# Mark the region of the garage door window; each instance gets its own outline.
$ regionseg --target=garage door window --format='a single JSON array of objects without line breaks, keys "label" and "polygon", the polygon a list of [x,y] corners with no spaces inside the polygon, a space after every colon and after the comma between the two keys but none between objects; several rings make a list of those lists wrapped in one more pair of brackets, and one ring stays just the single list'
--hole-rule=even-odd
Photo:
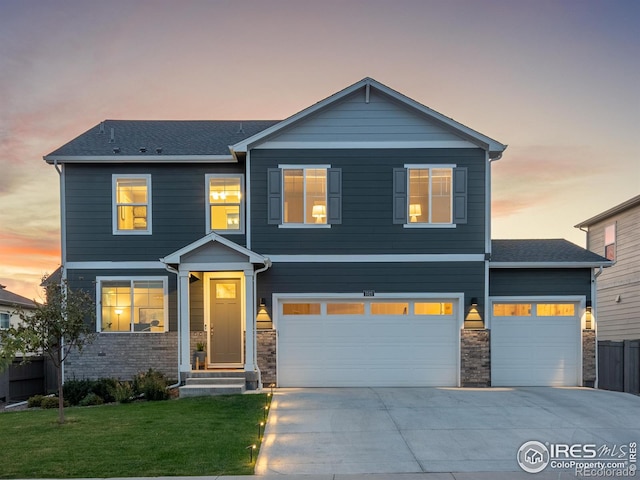
[{"label": "garage door window", "polygon": [[371,302],[371,314],[376,315],[408,315],[408,302]]},{"label": "garage door window", "polygon": [[327,315],[364,315],[364,303],[327,303]]},{"label": "garage door window", "polygon": [[284,303],[283,306],[283,315],[320,315],[320,303]]},{"label": "garage door window", "polygon": [[575,316],[575,304],[570,304],[555,303],[551,304],[537,304],[537,316]]},{"label": "garage door window", "polygon": [[520,317],[525,316],[531,316],[531,304],[509,304],[497,303],[493,305],[493,316],[516,316]]},{"label": "garage door window", "polygon": [[453,303],[447,302],[417,302],[414,304],[415,314],[418,315],[453,315]]}]

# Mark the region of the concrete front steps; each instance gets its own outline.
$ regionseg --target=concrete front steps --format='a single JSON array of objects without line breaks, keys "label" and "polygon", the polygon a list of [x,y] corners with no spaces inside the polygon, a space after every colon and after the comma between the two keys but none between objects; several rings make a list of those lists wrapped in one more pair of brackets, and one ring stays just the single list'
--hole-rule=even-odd
[{"label": "concrete front steps", "polygon": [[179,388],[179,395],[181,398],[190,397],[220,395],[231,394],[242,394],[253,385],[246,376],[244,371],[194,371],[187,374],[184,385]]}]

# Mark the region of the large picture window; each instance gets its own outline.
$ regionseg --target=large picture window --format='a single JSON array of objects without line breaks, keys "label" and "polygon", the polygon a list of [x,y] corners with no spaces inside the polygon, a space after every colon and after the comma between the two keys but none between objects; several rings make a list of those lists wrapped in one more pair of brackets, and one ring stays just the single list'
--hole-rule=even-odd
[{"label": "large picture window", "polygon": [[208,231],[232,233],[244,233],[243,196],[243,175],[206,175],[208,198],[207,221]]},{"label": "large picture window", "polygon": [[113,234],[151,234],[151,175],[133,175],[127,176],[113,175]]},{"label": "large picture window", "polygon": [[166,278],[123,279],[105,278],[97,278],[98,297],[100,302],[98,309],[98,332],[135,332],[158,333],[167,331],[167,311],[166,307],[167,289]]}]

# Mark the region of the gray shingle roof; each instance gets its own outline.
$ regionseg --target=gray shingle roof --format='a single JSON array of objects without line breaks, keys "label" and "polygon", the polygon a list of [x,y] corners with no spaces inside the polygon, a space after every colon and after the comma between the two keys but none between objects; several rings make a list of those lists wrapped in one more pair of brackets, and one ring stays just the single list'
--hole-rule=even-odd
[{"label": "gray shingle roof", "polygon": [[[44,157],[95,156],[129,156],[216,155],[230,155],[229,146],[241,141],[277,123],[275,120],[221,121],[124,120],[105,120],[51,153]],[[117,147],[118,153],[113,152]]]},{"label": "gray shingle roof", "polygon": [[507,240],[492,240],[492,255],[491,264],[501,263],[558,264],[580,264],[596,266],[607,265],[611,263],[605,258],[570,242],[563,239],[511,239]]},{"label": "gray shingle roof", "polygon": [[0,284],[0,305],[11,307],[20,306],[28,308],[31,307],[31,308],[35,307],[34,301],[22,296],[9,291],[4,288],[6,287]]}]

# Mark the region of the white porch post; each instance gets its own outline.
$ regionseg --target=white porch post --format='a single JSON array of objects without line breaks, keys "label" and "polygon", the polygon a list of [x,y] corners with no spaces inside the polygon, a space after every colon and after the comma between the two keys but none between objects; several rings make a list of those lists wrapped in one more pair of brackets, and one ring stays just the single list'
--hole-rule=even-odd
[{"label": "white porch post", "polygon": [[189,271],[180,271],[178,277],[178,308],[179,340],[179,372],[190,372],[191,368],[190,326],[189,303]]},{"label": "white porch post", "polygon": [[246,295],[245,318],[245,362],[244,371],[257,371],[254,354],[255,348],[255,303],[254,280],[254,273],[253,269],[244,269]]}]

